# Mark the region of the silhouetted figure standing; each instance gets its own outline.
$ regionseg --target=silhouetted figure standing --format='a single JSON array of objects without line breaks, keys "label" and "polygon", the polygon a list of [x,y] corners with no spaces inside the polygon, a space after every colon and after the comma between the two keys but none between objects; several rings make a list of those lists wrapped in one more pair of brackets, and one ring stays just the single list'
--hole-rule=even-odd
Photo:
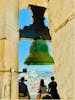
[{"label": "silhouetted figure standing", "polygon": [[54,99],[60,99],[57,89],[57,82],[56,84],[55,79],[53,75],[51,78],[51,81],[48,85],[48,91],[51,95],[53,98]]}]

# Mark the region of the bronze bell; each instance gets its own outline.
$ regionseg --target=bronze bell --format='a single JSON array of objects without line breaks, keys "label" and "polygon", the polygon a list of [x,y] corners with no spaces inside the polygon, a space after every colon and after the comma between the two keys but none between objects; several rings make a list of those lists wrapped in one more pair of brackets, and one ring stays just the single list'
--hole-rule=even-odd
[{"label": "bronze bell", "polygon": [[29,6],[31,9],[33,13],[33,17],[34,21],[32,25],[28,26],[25,26],[22,31],[20,28],[20,38],[33,38],[31,39],[37,38],[41,36],[41,38],[47,40],[51,40],[51,38],[48,27],[47,28],[44,24],[44,15],[46,8],[44,7],[37,6],[33,5],[29,5]]},{"label": "bronze bell", "polygon": [[45,40],[39,39],[35,40],[34,40],[30,48],[30,54],[25,61],[24,64],[31,65],[43,65],[54,64],[54,62],[53,58],[49,55],[48,50],[47,44],[46,44]]}]

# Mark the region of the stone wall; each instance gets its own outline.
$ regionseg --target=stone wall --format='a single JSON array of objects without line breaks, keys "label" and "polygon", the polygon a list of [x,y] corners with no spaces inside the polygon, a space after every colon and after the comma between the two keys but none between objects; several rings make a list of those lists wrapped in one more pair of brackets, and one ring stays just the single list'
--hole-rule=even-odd
[{"label": "stone wall", "polygon": [[[18,43],[19,39],[18,26],[18,19],[19,5],[18,0],[11,0],[5,1],[7,0],[1,0],[0,3],[0,99],[8,99],[10,100],[10,98],[18,98],[18,73],[17,74],[18,68]],[[9,69],[14,69],[16,72],[9,71],[11,70]]]},{"label": "stone wall", "polygon": [[70,99],[74,98],[74,38],[73,27],[74,23],[73,21],[75,20],[73,20],[70,22],[64,27],[53,35],[52,40],[52,47],[53,55],[55,62],[53,69],[54,67],[54,74],[58,83],[59,92],[61,96],[61,98]]},{"label": "stone wall", "polygon": [[[23,0],[20,0],[20,5],[21,3],[20,7],[21,9],[24,8],[28,7],[28,4],[34,4],[46,7],[47,8],[46,15],[46,17],[48,13],[48,17],[50,28],[50,33],[52,36],[52,51],[55,63],[53,67],[54,71],[54,73],[56,80],[58,84],[58,90],[61,98],[68,99],[73,99],[75,98],[74,95],[74,53],[75,55],[74,50],[74,38],[75,40],[74,35],[74,0],[44,0],[46,1],[42,0],[41,2],[36,0],[35,1],[33,0],[32,1],[28,0],[24,0],[24,2],[21,1]],[[24,5],[25,4],[27,5]]]},{"label": "stone wall", "polygon": [[68,100],[69,99],[75,99],[74,94],[74,64],[75,66],[74,61],[74,53],[75,55],[74,48],[75,39],[74,36],[74,1],[72,0],[50,0],[48,7],[49,20],[50,24],[50,30],[52,37],[52,52],[54,60],[54,62],[55,62],[53,67],[54,71],[54,73],[56,80],[58,84],[58,90],[61,98],[64,99]]},{"label": "stone wall", "polygon": [[[18,12],[19,8],[18,7],[21,2],[20,9],[24,8],[28,8],[28,4],[32,4],[40,6],[43,6],[48,8],[46,12],[46,17],[48,12],[48,16],[50,27],[50,32],[52,36],[52,50],[55,63],[53,67],[56,80],[58,84],[58,90],[61,98],[63,98],[67,100],[70,99],[75,99],[74,94],[74,53],[74,43],[75,39],[74,30],[74,0],[35,0],[23,0],[25,1],[20,0],[19,4],[18,1],[19,0],[11,0],[5,1],[7,0],[1,0],[0,3],[0,99],[2,98],[11,99],[9,98],[15,99],[13,98],[18,98],[18,87],[17,89],[18,84],[17,83],[18,79],[17,75],[18,67],[18,43],[19,39],[18,26]],[[15,71],[10,72],[10,70],[12,67]],[[2,72],[3,71],[5,72]],[[7,71],[9,72],[6,72]]]},{"label": "stone wall", "polygon": [[[47,8],[48,6],[48,0],[20,0],[19,5],[20,10],[23,9],[29,9],[29,6],[27,5],[31,4],[44,7]],[[46,9],[45,15],[47,18],[48,20],[48,11],[47,10],[49,9]]]}]

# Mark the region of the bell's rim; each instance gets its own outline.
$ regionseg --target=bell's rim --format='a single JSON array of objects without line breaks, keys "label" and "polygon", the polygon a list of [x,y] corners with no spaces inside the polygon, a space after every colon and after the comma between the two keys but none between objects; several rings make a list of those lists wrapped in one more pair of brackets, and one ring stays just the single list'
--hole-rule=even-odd
[{"label": "bell's rim", "polygon": [[[24,63],[24,64],[31,65],[49,65],[52,64],[50,65],[54,64],[54,61],[52,57],[50,56],[40,56],[42,57],[36,56],[31,56],[27,57],[27,58]],[[39,58],[40,58],[40,59],[39,60]],[[47,59],[46,60],[46,58],[47,58]]]}]

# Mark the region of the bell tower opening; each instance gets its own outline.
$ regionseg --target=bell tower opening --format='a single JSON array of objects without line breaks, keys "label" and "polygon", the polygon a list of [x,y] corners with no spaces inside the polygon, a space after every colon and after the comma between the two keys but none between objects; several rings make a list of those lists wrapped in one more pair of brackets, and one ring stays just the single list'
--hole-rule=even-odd
[{"label": "bell tower opening", "polygon": [[[26,69],[27,71],[27,76],[24,77],[27,78],[26,85],[27,83],[28,88],[31,98],[35,98],[38,92],[38,90],[41,78],[42,79],[44,79],[45,84],[48,88],[48,84],[50,81],[50,77],[54,75],[52,65],[50,64],[46,64],[48,65],[44,64],[38,65],[32,64],[28,64],[28,65],[25,63],[24,63],[29,55],[30,55],[30,51],[31,53],[30,49],[32,45],[35,40],[34,40],[30,38],[24,38],[26,37],[22,38],[24,37],[20,38],[19,43],[18,53],[19,63],[19,73],[20,71],[19,75],[19,79],[22,77],[23,69]],[[26,26],[31,26],[29,25],[33,24],[33,20],[31,19],[33,15],[31,11],[27,9],[22,9],[21,11],[20,9],[19,22],[19,29],[21,30]],[[52,55],[51,48],[51,43],[48,39],[48,41],[45,41],[47,45],[49,55],[53,56]],[[44,15],[44,25],[47,27],[49,27],[48,21],[46,17]],[[40,46],[36,47],[40,52],[42,51],[38,49],[41,49],[38,47]],[[46,59],[44,55],[43,59]]]}]

